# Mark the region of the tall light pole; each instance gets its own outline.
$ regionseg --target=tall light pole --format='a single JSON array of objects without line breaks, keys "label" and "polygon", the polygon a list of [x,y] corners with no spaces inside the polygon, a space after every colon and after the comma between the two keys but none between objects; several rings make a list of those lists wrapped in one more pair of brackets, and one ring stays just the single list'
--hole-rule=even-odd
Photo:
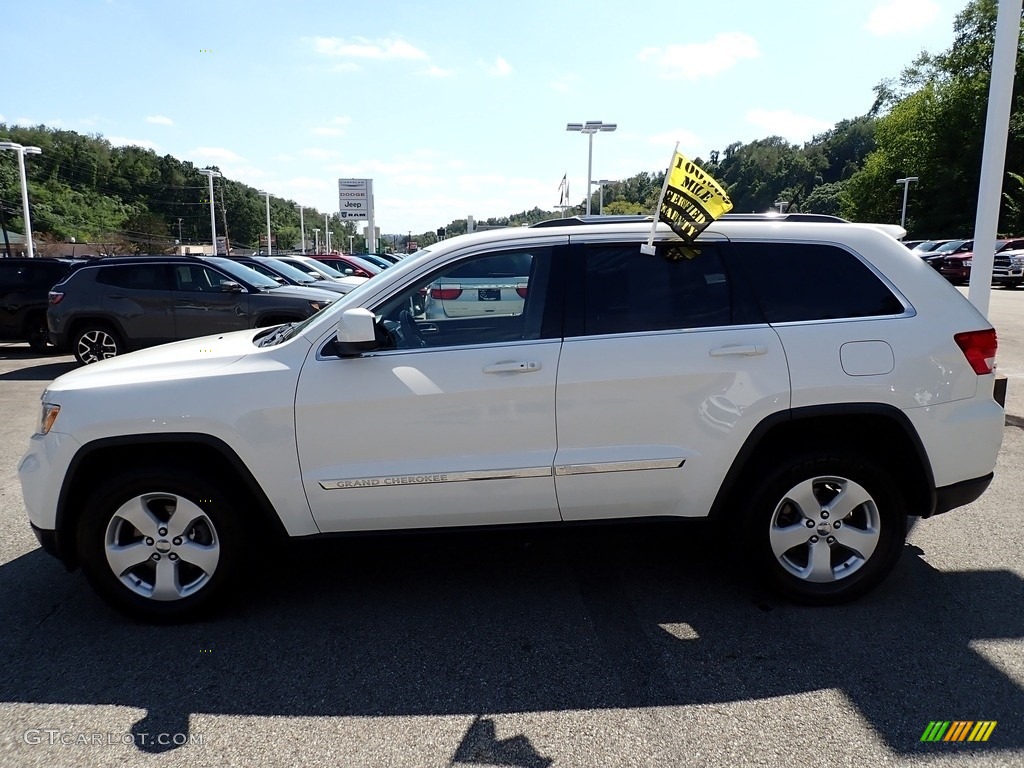
[{"label": "tall light pole", "polygon": [[603,191],[605,186],[613,182],[613,180],[602,179],[592,183],[599,187],[599,215],[603,215]]},{"label": "tall light pole", "polygon": [[301,252],[304,256],[306,252],[305,238],[304,219],[304,209],[302,205],[297,205],[300,213],[300,222],[301,244]]},{"label": "tall light pole", "polygon": [[329,215],[325,214],[324,218],[325,240],[325,250],[328,255],[331,251],[331,233],[329,227]]},{"label": "tall light pole", "polygon": [[905,178],[897,179],[896,184],[903,184],[903,197],[901,218],[900,225],[905,228],[905,224],[907,204],[909,183],[916,182],[920,179],[917,177],[907,177]]},{"label": "tall light pole", "polygon": [[610,123],[604,123],[601,121],[588,121],[584,123],[567,123],[566,130],[572,132],[580,132],[588,135],[588,150],[587,195],[586,213],[589,217],[591,213],[592,167],[592,157],[593,135],[598,132],[611,132],[616,130],[618,124]]},{"label": "tall light pole", "polygon": [[211,241],[213,245],[213,254],[217,255],[216,229],[213,178],[223,176],[220,172],[207,169],[203,169],[198,171],[202,175],[207,176],[208,180],[209,200],[211,231]]},{"label": "tall light pole", "polygon": [[354,235],[349,235],[350,246],[350,250],[349,252],[351,255],[354,251]]},{"label": "tall light pole", "polygon": [[17,155],[19,168],[22,198],[24,227],[28,258],[34,258],[34,249],[30,216],[26,172],[24,158],[24,154],[41,154],[41,149],[34,146],[25,146],[12,142],[0,142],[0,149],[16,151]]},{"label": "tall light pole", "polygon": [[267,255],[272,255],[272,241],[270,211],[270,193],[265,191],[259,190],[258,194],[265,196],[266,202],[266,215],[267,237]]},{"label": "tall light pole", "polygon": [[320,251],[320,237],[319,239],[320,232],[320,228],[314,228],[315,240],[315,254],[319,255]]}]

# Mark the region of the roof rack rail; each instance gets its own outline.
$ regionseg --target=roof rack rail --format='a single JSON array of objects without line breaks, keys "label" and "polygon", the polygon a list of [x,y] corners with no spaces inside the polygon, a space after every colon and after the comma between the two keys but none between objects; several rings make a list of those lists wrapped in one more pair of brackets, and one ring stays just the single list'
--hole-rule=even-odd
[{"label": "roof rack rail", "polygon": [[[788,213],[784,214],[769,212],[767,213],[726,213],[717,220],[744,221],[777,221],[813,223],[850,223],[846,220],[832,215],[808,213]],[[551,227],[652,222],[653,216],[647,215],[611,215],[587,216],[583,215],[564,218],[549,219],[530,225],[534,228],[546,228]]]},{"label": "roof rack rail", "polygon": [[564,218],[549,219],[533,224],[530,228],[541,228],[565,226],[573,226],[599,224],[614,224],[648,222],[652,221],[652,215],[593,215],[589,216],[581,215]]},{"label": "roof rack rail", "polygon": [[768,212],[764,213],[728,213],[721,216],[718,220],[747,221],[779,221],[825,223],[850,223],[849,221],[833,215],[810,213],[783,213]]}]

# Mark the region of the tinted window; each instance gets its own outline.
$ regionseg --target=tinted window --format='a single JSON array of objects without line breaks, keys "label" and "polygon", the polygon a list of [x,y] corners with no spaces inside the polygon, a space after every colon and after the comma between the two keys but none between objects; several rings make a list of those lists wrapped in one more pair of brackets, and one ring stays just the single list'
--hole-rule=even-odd
[{"label": "tinted window", "polygon": [[551,248],[541,247],[535,249],[481,254],[440,269],[390,299],[376,310],[389,330],[398,349],[418,346],[420,342],[404,330],[410,322],[421,328],[422,346],[455,346],[541,339],[551,258]]},{"label": "tinted window", "polygon": [[733,321],[729,279],[716,245],[703,245],[698,248],[686,248],[672,244],[661,245],[654,256],[642,254],[635,243],[629,245],[587,248],[584,293],[584,334],[591,335],[623,333],[730,325]]},{"label": "tinted window", "polygon": [[132,264],[130,265],[112,265],[99,268],[96,278],[96,282],[109,286],[135,290],[167,290],[169,287],[166,266],[158,264]]},{"label": "tinted window", "polygon": [[773,323],[902,314],[904,307],[884,283],[855,255],[838,247],[824,244],[738,243],[733,246],[739,262],[748,277],[768,322]]}]

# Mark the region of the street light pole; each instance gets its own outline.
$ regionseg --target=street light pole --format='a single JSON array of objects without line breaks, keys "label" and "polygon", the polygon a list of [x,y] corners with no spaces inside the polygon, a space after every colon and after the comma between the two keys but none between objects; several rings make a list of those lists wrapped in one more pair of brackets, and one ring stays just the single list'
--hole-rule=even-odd
[{"label": "street light pole", "polygon": [[331,234],[329,226],[329,215],[325,214],[325,220],[324,224],[325,234],[325,252],[330,255],[331,249]]},{"label": "street light pole", "polygon": [[351,255],[354,251],[354,235],[349,235],[350,246],[350,250],[349,252]]},{"label": "street light pole", "polygon": [[790,205],[790,201],[780,200],[775,201],[775,205],[778,206],[778,212],[781,214],[785,212],[784,209]]},{"label": "street light pole", "polygon": [[603,215],[603,193],[604,187],[608,184],[612,183],[612,180],[602,179],[592,183],[599,186],[599,215]]},{"label": "street light pole", "polygon": [[903,197],[901,219],[900,223],[901,227],[905,228],[905,224],[907,204],[909,184],[912,182],[916,182],[920,179],[917,177],[907,177],[907,178],[896,179],[896,184],[903,184]]},{"label": "street light pole", "polygon": [[591,213],[592,167],[592,145],[593,135],[598,132],[611,132],[616,130],[618,124],[610,123],[605,123],[599,121],[588,121],[584,123],[567,123],[566,130],[572,132],[580,132],[588,135],[588,151],[587,194],[586,213],[589,217]]},{"label": "street light pole", "polygon": [[267,238],[267,255],[273,255],[272,246],[272,237],[270,213],[270,193],[265,191],[259,190],[258,194],[265,196],[266,202],[266,216]]},{"label": "street light pole", "polygon": [[319,239],[320,229],[318,228],[314,228],[315,240],[315,254],[319,255],[320,251],[320,237]]},{"label": "street light pole", "polygon": [[28,258],[34,258],[34,248],[31,225],[27,184],[27,178],[24,159],[24,154],[41,154],[41,149],[34,146],[25,146],[12,142],[0,142],[0,149],[12,150],[16,152],[18,160],[22,197],[23,215],[27,253]]},{"label": "street light pole", "polygon": [[211,240],[213,247],[213,254],[217,255],[215,212],[214,193],[213,181],[214,177],[223,177],[220,172],[207,169],[203,169],[198,171],[202,175],[207,176],[208,180],[209,200],[211,231]]},{"label": "street light pole", "polygon": [[306,252],[305,238],[304,219],[304,209],[302,205],[297,205],[300,212],[300,223],[301,245],[301,252],[304,256]]}]

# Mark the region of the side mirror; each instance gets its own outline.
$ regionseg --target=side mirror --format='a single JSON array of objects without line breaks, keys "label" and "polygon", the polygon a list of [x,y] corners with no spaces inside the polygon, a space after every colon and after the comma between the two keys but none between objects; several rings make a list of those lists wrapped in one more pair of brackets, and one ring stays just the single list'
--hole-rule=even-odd
[{"label": "side mirror", "polygon": [[243,290],[242,286],[237,282],[224,280],[220,284],[220,288],[222,292],[235,293],[241,293]]},{"label": "side mirror", "polygon": [[372,351],[380,347],[376,337],[375,319],[373,313],[364,308],[351,308],[341,313],[336,330],[335,351],[342,357],[355,357],[364,352]]}]

